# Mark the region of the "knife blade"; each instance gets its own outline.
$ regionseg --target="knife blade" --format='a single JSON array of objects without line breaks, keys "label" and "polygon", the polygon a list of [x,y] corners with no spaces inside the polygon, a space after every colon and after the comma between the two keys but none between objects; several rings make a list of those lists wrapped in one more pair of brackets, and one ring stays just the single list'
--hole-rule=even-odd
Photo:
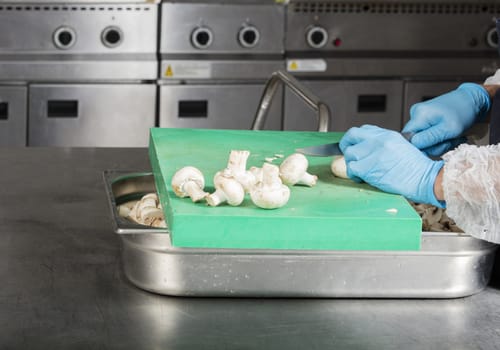
[{"label": "knife blade", "polygon": [[297,152],[305,155],[316,156],[326,156],[343,155],[343,154],[339,146],[339,143],[327,143],[329,144],[324,144],[320,145],[312,146],[301,148],[296,149]]},{"label": "knife blade", "polygon": [[[317,145],[301,148],[297,148],[295,152],[301,153],[305,155],[316,156],[328,156],[343,155],[338,142],[336,143],[332,143]],[[410,132],[402,132],[401,134],[404,138],[410,142],[412,137],[416,133]]]}]

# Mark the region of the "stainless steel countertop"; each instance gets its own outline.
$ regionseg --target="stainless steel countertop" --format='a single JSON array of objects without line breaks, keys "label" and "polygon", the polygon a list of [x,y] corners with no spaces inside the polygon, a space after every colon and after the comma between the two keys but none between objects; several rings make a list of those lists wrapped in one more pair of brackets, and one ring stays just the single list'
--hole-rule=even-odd
[{"label": "stainless steel countertop", "polygon": [[146,149],[2,148],[0,152],[0,303],[0,349],[271,349],[462,349],[500,349],[500,266],[495,266],[493,282],[485,291],[471,297],[450,300],[244,299],[213,299],[169,297],[152,294],[138,289],[125,279],[120,266],[120,242],[111,229],[110,217],[101,171],[108,169],[137,171],[150,169]]}]

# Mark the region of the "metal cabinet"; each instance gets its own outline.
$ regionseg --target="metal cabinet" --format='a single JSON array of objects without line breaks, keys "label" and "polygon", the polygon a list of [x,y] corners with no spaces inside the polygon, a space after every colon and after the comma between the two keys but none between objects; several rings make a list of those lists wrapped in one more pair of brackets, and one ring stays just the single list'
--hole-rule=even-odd
[{"label": "metal cabinet", "polygon": [[29,146],[110,147],[143,147],[148,145],[149,129],[155,125],[155,112],[156,86],[152,84],[83,84],[79,85],[47,84],[34,84],[30,86],[29,99],[29,125],[28,142]]},{"label": "metal cabinet", "polygon": [[[324,80],[320,81],[302,80],[303,84],[309,88],[313,93],[329,106],[331,114],[330,125],[330,131],[345,131],[351,127],[366,124],[372,124],[399,131],[401,127],[402,98],[403,82],[396,80],[369,80],[365,81],[343,80]],[[284,130],[317,130],[317,121],[314,113],[303,104],[293,93],[286,91],[284,106]]]},{"label": "metal cabinet", "polygon": [[[238,129],[246,130],[251,128],[265,84],[241,84],[234,84],[162,85],[160,89],[160,108],[159,127],[197,128]],[[282,94],[281,90],[275,94],[264,129],[271,130],[280,130],[282,126],[281,115]]]},{"label": "metal cabinet", "polygon": [[0,146],[26,146],[27,103],[27,86],[0,86]]}]

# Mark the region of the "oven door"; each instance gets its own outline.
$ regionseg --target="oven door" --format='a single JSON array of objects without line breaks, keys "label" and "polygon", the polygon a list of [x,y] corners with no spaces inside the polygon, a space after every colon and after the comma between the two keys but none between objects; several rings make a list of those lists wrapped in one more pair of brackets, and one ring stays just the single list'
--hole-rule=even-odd
[{"label": "oven door", "polygon": [[[399,131],[401,127],[402,97],[403,82],[396,80],[369,80],[365,81],[331,80],[314,81],[310,80],[301,80],[317,97],[329,106],[331,114],[330,119],[330,131],[345,131],[351,127],[366,124],[371,124]],[[313,112],[306,107],[292,92],[286,90],[284,108],[284,130],[317,130],[317,121]]]},{"label": "oven door", "polygon": [[0,86],[0,146],[26,146],[26,135],[27,113],[26,109],[27,103],[27,86]]},{"label": "oven door", "polygon": [[405,124],[410,118],[410,109],[413,104],[428,100],[455,89],[460,85],[460,82],[454,81],[409,81],[405,83],[403,123]]},{"label": "oven door", "polygon": [[155,113],[156,85],[150,84],[109,84],[87,85],[67,84],[35,84],[30,86],[30,101],[28,142],[30,146],[100,147],[144,147],[148,145],[149,129],[155,126]]},{"label": "oven door", "polygon": [[[160,112],[159,127],[189,128],[236,129],[251,129],[265,84],[250,83],[246,84],[240,82],[236,84],[216,84],[212,83],[187,85],[161,85],[160,90]],[[281,130],[282,126],[281,116],[282,94],[282,89],[279,89],[274,97],[264,128],[268,130]]]}]

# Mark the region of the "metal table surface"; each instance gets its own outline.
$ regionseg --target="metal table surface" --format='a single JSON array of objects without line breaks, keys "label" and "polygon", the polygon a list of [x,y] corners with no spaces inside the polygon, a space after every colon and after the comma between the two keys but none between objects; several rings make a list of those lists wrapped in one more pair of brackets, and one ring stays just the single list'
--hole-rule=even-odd
[{"label": "metal table surface", "polygon": [[211,299],[170,297],[152,294],[138,289],[125,279],[121,270],[119,238],[112,232],[106,195],[103,186],[102,173],[103,169],[149,170],[147,149],[59,148],[0,148],[0,349],[275,349],[327,349],[500,349],[500,268],[495,266],[492,283],[485,291],[470,297],[450,300],[274,299]]}]

